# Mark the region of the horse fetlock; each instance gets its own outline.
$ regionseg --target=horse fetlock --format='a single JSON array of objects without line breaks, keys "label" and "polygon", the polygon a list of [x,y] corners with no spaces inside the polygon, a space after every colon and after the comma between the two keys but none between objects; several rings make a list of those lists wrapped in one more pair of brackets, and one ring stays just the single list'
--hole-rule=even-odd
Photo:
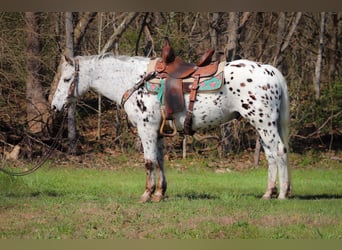
[{"label": "horse fetlock", "polygon": [[287,182],[283,184],[281,188],[280,195],[279,193],[278,199],[285,199],[291,196],[291,192],[292,190],[291,186],[289,182]]},{"label": "horse fetlock", "polygon": [[263,199],[267,199],[276,198],[278,193],[277,187],[276,186],[272,184],[272,186],[269,185],[269,186],[266,191],[264,195],[262,197]]}]

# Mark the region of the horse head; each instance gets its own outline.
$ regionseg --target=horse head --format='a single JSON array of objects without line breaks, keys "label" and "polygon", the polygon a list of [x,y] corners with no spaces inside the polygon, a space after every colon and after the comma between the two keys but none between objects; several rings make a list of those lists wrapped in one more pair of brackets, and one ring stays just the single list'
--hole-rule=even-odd
[{"label": "horse head", "polygon": [[74,59],[64,55],[62,60],[60,78],[51,103],[51,109],[57,111],[63,110],[61,109],[66,106],[70,99],[71,98],[75,96],[75,89],[77,84],[78,78],[78,64],[77,60]]}]

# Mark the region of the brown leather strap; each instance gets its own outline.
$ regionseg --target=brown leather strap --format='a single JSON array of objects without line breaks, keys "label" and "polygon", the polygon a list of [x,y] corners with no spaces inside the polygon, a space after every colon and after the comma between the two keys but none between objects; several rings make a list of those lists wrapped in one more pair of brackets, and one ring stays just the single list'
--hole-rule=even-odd
[{"label": "brown leather strap", "polygon": [[192,127],[192,117],[194,105],[194,103],[196,99],[197,92],[199,85],[198,85],[200,77],[199,75],[194,75],[194,82],[191,88],[189,99],[189,104],[188,109],[184,123],[184,134],[187,135],[192,135],[194,132],[191,127]]},{"label": "brown leather strap", "polygon": [[149,81],[153,76],[154,78],[155,72],[151,72],[146,75],[145,75],[131,88],[125,91],[124,95],[122,96],[121,103],[121,107],[124,107],[124,105],[131,95],[145,83],[145,81]]}]

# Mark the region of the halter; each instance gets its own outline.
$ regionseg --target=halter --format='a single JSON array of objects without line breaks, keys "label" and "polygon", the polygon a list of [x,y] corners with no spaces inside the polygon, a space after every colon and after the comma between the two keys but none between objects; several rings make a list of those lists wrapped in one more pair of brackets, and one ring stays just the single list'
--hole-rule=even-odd
[{"label": "halter", "polygon": [[76,88],[76,84],[78,83],[79,79],[79,60],[77,59],[75,59],[75,63],[74,68],[75,66],[74,78],[69,88],[68,95],[67,99],[74,97],[75,90]]}]

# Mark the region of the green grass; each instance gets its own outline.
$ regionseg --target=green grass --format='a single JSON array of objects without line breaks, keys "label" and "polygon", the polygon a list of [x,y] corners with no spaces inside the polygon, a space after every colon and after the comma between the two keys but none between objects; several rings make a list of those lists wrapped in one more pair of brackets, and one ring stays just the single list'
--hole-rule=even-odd
[{"label": "green grass", "polygon": [[[342,239],[342,167],[324,168],[295,168],[292,172],[294,187],[294,198],[285,201],[273,200],[266,201],[260,199],[265,189],[267,169],[263,167],[221,174],[214,171],[215,169],[207,166],[203,160],[178,160],[166,163],[168,183],[167,197],[163,202],[142,204],[138,203],[139,198],[143,191],[145,180],[143,165],[139,167],[122,167],[115,170],[99,170],[93,169],[48,166],[29,176],[12,178],[0,173],[0,238],[5,239],[118,239],[158,238],[179,239],[328,239]],[[183,169],[178,166],[194,166]]]}]

